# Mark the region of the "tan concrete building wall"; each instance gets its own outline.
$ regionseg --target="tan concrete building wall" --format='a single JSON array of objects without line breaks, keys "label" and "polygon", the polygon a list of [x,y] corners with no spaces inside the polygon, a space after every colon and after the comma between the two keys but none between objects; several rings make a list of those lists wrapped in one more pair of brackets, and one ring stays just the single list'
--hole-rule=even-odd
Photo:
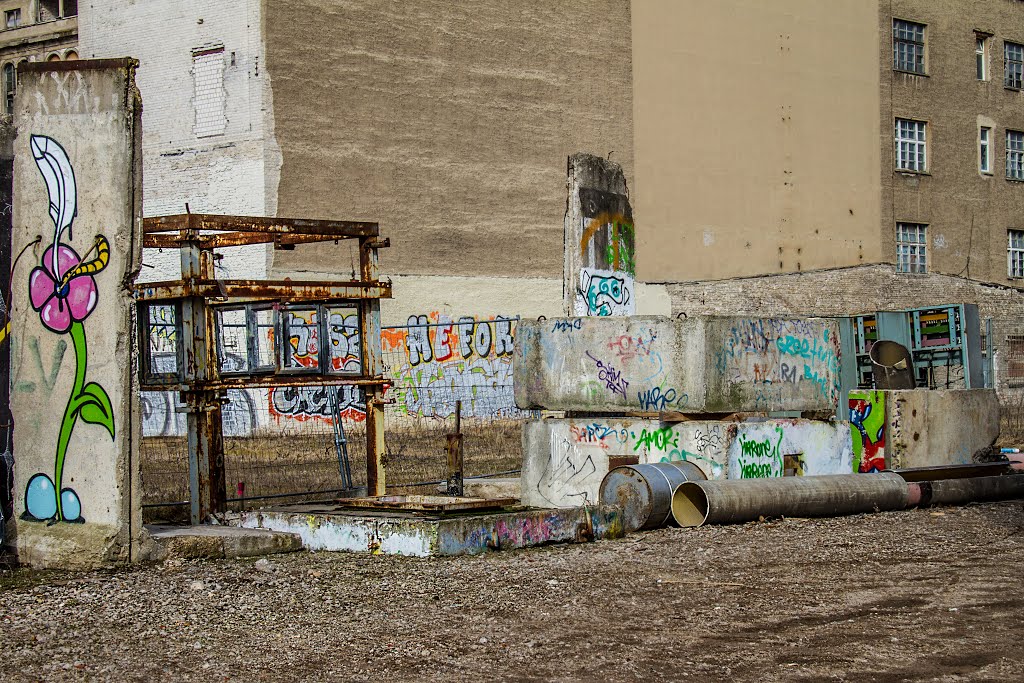
[{"label": "tan concrete building wall", "polygon": [[[268,70],[273,81],[276,138],[283,154],[277,201],[278,215],[376,220],[394,245],[381,256],[381,269],[385,274],[561,278],[566,157],[576,151],[612,156],[633,176],[630,5],[629,0],[590,0],[571,2],[486,0],[470,3],[357,0],[347,3],[300,0],[264,2]],[[352,263],[344,247],[317,247],[273,254],[274,272],[322,271],[348,273]]]},{"label": "tan concrete building wall", "polygon": [[636,219],[638,281],[673,281],[774,273],[879,261],[882,255],[877,239],[880,217],[878,127],[879,96],[877,7],[862,0],[726,0],[646,0],[632,4],[635,152],[634,215]]},{"label": "tan concrete building wall", "polygon": [[[1024,3],[1006,0],[889,0],[879,3],[880,123],[881,173],[883,211],[881,233],[884,261],[895,262],[895,223],[901,221],[928,224],[928,271],[962,275],[984,281],[1021,285],[1007,276],[1007,228],[1024,229],[1024,184],[1005,179],[1006,129],[1024,130],[1024,93],[1003,88],[1003,40],[1024,43]],[[894,172],[894,116],[927,122],[928,166],[925,174]],[[925,24],[926,72],[925,76],[893,71],[892,18]],[[988,81],[976,79],[975,31],[989,32]],[[992,128],[992,174],[979,173],[978,136],[981,125]]]}]

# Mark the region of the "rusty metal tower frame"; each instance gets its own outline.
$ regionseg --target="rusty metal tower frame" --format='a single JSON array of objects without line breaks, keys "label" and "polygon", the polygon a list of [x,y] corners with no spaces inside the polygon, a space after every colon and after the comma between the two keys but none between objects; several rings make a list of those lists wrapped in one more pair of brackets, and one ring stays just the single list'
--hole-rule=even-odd
[{"label": "rusty metal tower frame", "polygon": [[[379,279],[378,249],[390,246],[388,239],[379,238],[379,224],[364,222],[189,214],[144,219],[143,247],[179,249],[182,279],[134,285],[140,333],[140,390],[180,392],[186,408],[192,524],[204,523],[210,515],[226,512],[222,411],[226,390],[311,385],[357,385],[366,393],[367,491],[371,497],[385,494],[384,451],[384,380],[381,350],[380,299],[391,297],[391,283]],[[282,308],[299,303],[347,306],[357,311],[361,355],[358,372],[303,374],[285,371],[278,352],[273,366],[250,372],[222,374],[218,345],[217,310],[259,303],[273,312],[276,345],[288,346],[279,321]],[[339,281],[217,279],[214,273],[215,249],[257,244],[273,244],[276,249],[293,249],[296,244],[358,240],[359,280]],[[148,356],[152,306],[174,307],[177,361],[173,372],[159,372]]]}]

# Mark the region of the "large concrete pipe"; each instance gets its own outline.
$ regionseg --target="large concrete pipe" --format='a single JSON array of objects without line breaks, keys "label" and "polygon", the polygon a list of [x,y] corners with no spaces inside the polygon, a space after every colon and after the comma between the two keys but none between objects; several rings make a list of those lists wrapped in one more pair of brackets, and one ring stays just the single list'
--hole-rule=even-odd
[{"label": "large concrete pipe", "polygon": [[909,494],[907,483],[896,473],[858,474],[687,482],[677,487],[672,499],[672,514],[677,524],[684,527],[694,527],[706,524],[739,523],[756,520],[763,516],[826,517],[868,512],[903,509],[908,506]]},{"label": "large concrete pipe", "polygon": [[[916,503],[922,507],[930,505],[960,505],[972,502],[986,502],[1024,498],[1024,474],[1005,475],[911,483],[911,504]],[[914,486],[920,488],[920,500],[916,501],[917,496],[913,490]]]},{"label": "large concrete pipe", "polygon": [[672,495],[678,486],[688,481],[706,480],[705,474],[695,463],[684,461],[619,466],[609,471],[602,481],[599,492],[601,505],[614,505],[623,509],[622,520],[624,531],[629,532],[663,527],[672,521]]}]

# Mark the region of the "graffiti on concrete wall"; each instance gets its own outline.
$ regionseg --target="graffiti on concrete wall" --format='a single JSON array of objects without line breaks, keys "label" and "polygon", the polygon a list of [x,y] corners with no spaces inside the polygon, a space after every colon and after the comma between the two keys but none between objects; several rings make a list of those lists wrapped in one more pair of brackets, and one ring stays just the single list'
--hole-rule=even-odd
[{"label": "graffiti on concrete wall", "polygon": [[774,438],[770,435],[764,438],[752,438],[745,434],[738,435],[739,453],[737,460],[739,472],[739,478],[762,478],[783,476],[783,457],[780,450],[783,436],[783,430],[781,426],[776,426]]},{"label": "graffiti on concrete wall", "polygon": [[43,253],[40,263],[30,273],[28,284],[30,302],[47,333],[69,337],[74,354],[74,383],[62,415],[51,423],[58,433],[53,476],[42,472],[31,475],[25,490],[26,519],[56,522],[83,522],[81,501],[74,489],[64,486],[63,474],[77,420],[103,427],[113,439],[115,432],[113,409],[106,390],[96,382],[87,382],[88,346],[85,322],[95,309],[99,299],[99,288],[94,277],[105,269],[109,260],[109,242],[99,234],[83,258],[64,238],[71,239],[71,227],[77,212],[77,189],[73,167],[64,148],[53,138],[32,135],[29,142],[32,155],[45,183],[49,200],[49,213],[54,224],[53,239]]},{"label": "graffiti on concrete wall", "polygon": [[850,391],[848,402],[850,413],[851,432],[853,455],[853,471],[865,473],[883,471],[885,467],[886,422],[885,413],[885,393],[881,391]]},{"label": "graffiti on concrete wall", "polygon": [[574,313],[579,316],[608,316],[631,315],[635,313],[635,231],[628,199],[624,195],[588,188],[580,188],[579,195],[581,204],[580,261],[581,266],[573,302]]},{"label": "graffiti on concrete wall", "polygon": [[728,381],[751,382],[756,386],[757,404],[768,407],[779,402],[791,385],[807,383],[832,404],[837,406],[840,392],[839,371],[839,338],[828,328],[812,321],[776,319],[745,319],[735,323],[729,331],[721,348],[715,352],[716,368]]},{"label": "graffiti on concrete wall", "polygon": [[347,421],[364,421],[366,410],[362,391],[358,386],[345,385],[337,386],[278,387],[269,391],[269,415],[278,420],[284,418],[302,421],[314,419],[331,423],[340,415],[341,419]]},{"label": "graffiti on concrete wall", "polygon": [[574,313],[579,316],[615,316],[632,315],[635,311],[634,281],[632,276],[621,272],[592,268],[582,268],[580,274],[580,283],[574,306]]},{"label": "graffiti on concrete wall", "polygon": [[464,316],[456,319],[433,312],[425,315],[412,315],[405,326],[384,328],[382,332],[382,346],[386,374],[392,382],[386,396],[395,400],[394,412],[406,416],[447,418],[454,414],[457,400],[462,400],[462,415],[469,417],[521,418],[527,415],[515,407],[512,392],[512,358],[516,319],[499,315],[488,320]]}]

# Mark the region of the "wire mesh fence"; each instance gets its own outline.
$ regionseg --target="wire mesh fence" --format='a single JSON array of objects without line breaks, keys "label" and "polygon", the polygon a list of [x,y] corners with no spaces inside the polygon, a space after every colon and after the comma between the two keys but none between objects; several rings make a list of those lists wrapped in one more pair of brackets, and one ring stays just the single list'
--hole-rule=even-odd
[{"label": "wire mesh fence", "polygon": [[[434,314],[412,317],[406,325],[382,328],[382,349],[388,386],[385,410],[385,468],[388,488],[404,488],[408,491],[436,490],[436,482],[446,479],[446,436],[454,431],[456,402],[461,400],[465,471],[468,476],[515,472],[521,464],[521,422],[530,415],[515,407],[512,389],[512,344],[518,318],[470,319],[449,320]],[[304,494],[293,499],[330,498],[343,490],[366,486],[365,402],[361,390],[351,386],[315,386],[230,390],[223,411],[226,480],[231,508],[287,494]],[[144,500],[148,519],[175,519],[187,517],[188,465],[185,411],[175,392],[142,392],[143,438],[141,453]]]}]

